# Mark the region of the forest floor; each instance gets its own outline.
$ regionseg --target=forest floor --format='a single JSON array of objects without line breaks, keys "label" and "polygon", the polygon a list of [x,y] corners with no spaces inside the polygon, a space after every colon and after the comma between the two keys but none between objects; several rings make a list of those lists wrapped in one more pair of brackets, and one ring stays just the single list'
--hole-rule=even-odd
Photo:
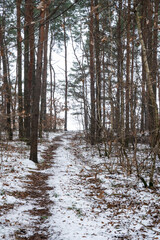
[{"label": "forest floor", "polygon": [[39,159],[40,163],[36,165],[32,162],[28,160],[29,152],[29,148],[22,143],[17,141],[1,143],[0,169],[0,239],[13,240],[80,240],[84,239],[89,240],[108,240],[121,239],[136,240],[145,239],[149,240],[154,239],[160,239],[160,193],[157,182],[157,189],[145,189],[140,181],[133,175],[128,176],[123,170],[121,166],[117,166],[116,159],[100,158],[96,149],[85,143],[79,134],[72,132],[67,133],[52,133],[39,143]]}]

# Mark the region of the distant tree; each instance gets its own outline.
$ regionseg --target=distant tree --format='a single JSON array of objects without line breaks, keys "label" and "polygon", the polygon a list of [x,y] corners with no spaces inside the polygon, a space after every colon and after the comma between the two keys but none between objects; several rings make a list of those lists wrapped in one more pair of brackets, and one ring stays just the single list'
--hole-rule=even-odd
[{"label": "distant tree", "polygon": [[95,67],[96,71],[95,75],[96,73],[96,140],[99,141],[100,141],[101,137],[102,123],[102,118],[101,120],[102,115],[101,108],[101,84],[102,86],[101,77],[101,70],[100,53],[100,32],[99,27],[100,29],[99,22],[99,1],[97,0],[94,1],[94,5],[95,11],[94,9],[95,17],[95,21],[94,19],[95,25],[94,32],[95,50],[95,57],[96,65]]},{"label": "distant tree", "polygon": [[18,120],[19,128],[19,138],[22,139],[23,137],[24,132],[23,123],[23,115],[22,117],[23,111],[23,104],[22,87],[22,45],[21,28],[21,0],[17,0],[17,70],[18,88],[18,115],[19,122]]},{"label": "distant tree", "polygon": [[129,139],[130,121],[130,98],[129,96],[131,91],[130,86],[131,86],[130,83],[130,31],[131,15],[130,9],[131,11],[131,0],[128,0],[128,4],[127,21],[127,52],[126,69],[126,119],[125,136],[125,144],[127,147],[129,143]]},{"label": "distant tree", "polygon": [[95,67],[94,58],[94,18],[93,14],[94,6],[93,0],[91,0],[90,3],[90,21],[89,23],[90,41],[89,45],[90,43],[90,86],[91,98],[90,96],[91,102],[91,113],[90,128],[91,144],[93,145],[95,142],[95,120],[96,122],[95,113],[95,76],[94,71]]},{"label": "distant tree", "polygon": [[68,117],[67,118],[68,113],[67,115],[68,111],[68,101],[67,103],[68,97],[68,69],[67,65],[68,67],[67,62],[67,42],[66,27],[66,18],[64,14],[63,21],[63,26],[64,40],[64,44],[65,60],[65,110],[64,108],[65,112],[64,128],[65,131],[67,131],[67,123]]},{"label": "distant tree", "polygon": [[[54,45],[53,33],[51,29],[51,37],[49,51],[49,61],[50,77],[50,104],[49,108],[50,114],[50,129],[54,131],[56,130],[57,124],[57,115],[56,102],[55,98],[56,86],[56,74],[52,64],[52,53]],[[53,123],[53,119],[54,117],[54,121]],[[53,113],[54,110],[54,115]]]},{"label": "distant tree", "polygon": [[29,143],[30,139],[30,107],[31,91],[31,87],[29,83],[30,82],[29,75],[29,48],[29,38],[30,40],[29,33],[29,26],[31,22],[30,15],[30,7],[31,1],[29,0],[25,0],[25,6],[24,31],[24,114],[24,132],[25,138]]}]

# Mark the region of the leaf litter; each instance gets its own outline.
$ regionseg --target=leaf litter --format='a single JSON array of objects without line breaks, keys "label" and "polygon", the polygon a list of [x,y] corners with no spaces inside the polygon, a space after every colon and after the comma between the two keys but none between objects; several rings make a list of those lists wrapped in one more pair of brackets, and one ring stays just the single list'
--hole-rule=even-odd
[{"label": "leaf litter", "polygon": [[65,134],[60,133],[56,134],[51,134],[49,138],[39,144],[39,158],[41,163],[38,166],[28,160],[29,152],[25,145],[19,142],[13,142],[9,143],[9,149],[3,151],[3,158],[1,162],[0,195],[0,239],[27,239],[34,240],[38,239],[59,240],[80,240],[84,239],[91,240],[134,239],[160,239],[160,194],[158,190],[145,189],[134,175],[129,176],[121,169],[114,168],[115,159],[99,158],[95,149],[89,146],[81,139],[74,137],[75,132],[69,132]]}]

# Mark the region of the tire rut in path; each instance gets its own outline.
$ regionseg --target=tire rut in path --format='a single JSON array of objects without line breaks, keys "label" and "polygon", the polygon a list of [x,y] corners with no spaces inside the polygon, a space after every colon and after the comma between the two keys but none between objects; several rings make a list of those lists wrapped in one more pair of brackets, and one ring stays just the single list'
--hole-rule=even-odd
[{"label": "tire rut in path", "polygon": [[31,236],[25,237],[27,233],[28,229],[21,229],[16,232],[16,240],[47,240],[49,236],[48,229],[47,225],[45,227],[45,222],[49,216],[51,216],[50,210],[50,206],[54,204],[49,198],[49,194],[48,191],[53,189],[55,187],[49,187],[46,182],[51,174],[42,171],[51,168],[53,163],[53,158],[54,153],[59,146],[60,144],[56,142],[61,140],[61,137],[57,137],[53,139],[53,143],[45,150],[43,154],[44,162],[38,165],[38,171],[34,172],[33,171],[31,175],[27,176],[30,181],[28,184],[23,198],[27,201],[32,201],[36,202],[36,206],[31,210],[29,210],[30,215],[37,218],[34,222],[34,226],[30,226],[31,229],[34,234]]}]

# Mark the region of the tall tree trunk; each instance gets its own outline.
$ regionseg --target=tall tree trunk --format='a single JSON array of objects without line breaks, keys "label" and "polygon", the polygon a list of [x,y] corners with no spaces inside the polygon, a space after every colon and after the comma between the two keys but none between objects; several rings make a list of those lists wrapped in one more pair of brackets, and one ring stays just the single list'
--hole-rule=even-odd
[{"label": "tall tree trunk", "polygon": [[102,70],[103,76],[103,89],[102,87],[103,91],[103,129],[105,129],[106,115],[106,105],[105,107],[106,99],[106,86],[105,71],[105,51],[103,46],[103,51],[102,55],[103,53],[102,58],[102,66],[103,72]]},{"label": "tall tree trunk", "polygon": [[[142,69],[142,96],[141,100],[142,98],[141,102],[142,100],[141,105],[142,103],[141,112],[141,131],[143,132],[145,131],[147,127],[146,118],[146,93],[145,89],[146,83],[146,74],[145,69],[143,64]],[[142,57],[142,62],[144,62],[143,58],[143,54]]]},{"label": "tall tree trunk", "polygon": [[119,138],[120,138],[121,133],[120,128],[121,130],[121,124],[120,109],[120,105],[121,89],[121,56],[122,47],[121,38],[121,15],[122,5],[122,1],[119,1],[119,15],[117,25],[117,84],[116,101],[116,119],[115,123],[116,121],[115,127],[116,125],[116,129],[115,129]]},{"label": "tall tree trunk", "polygon": [[23,105],[22,88],[22,51],[21,40],[22,42],[21,33],[21,24],[20,26],[21,19],[21,15],[20,10],[21,0],[17,0],[17,69],[18,87],[18,114],[19,134],[19,138],[22,139],[23,137],[23,131],[24,133],[23,124],[23,119],[22,115],[23,109]]},{"label": "tall tree trunk", "polygon": [[30,98],[29,81],[29,26],[30,20],[29,16],[30,12],[30,0],[25,0],[25,17],[24,34],[24,110],[25,114],[24,119],[24,133],[26,141],[30,142]]},{"label": "tall tree trunk", "polygon": [[[112,133],[113,132],[114,126],[114,109],[112,91],[112,73],[113,75],[112,69],[108,76],[109,85],[108,88],[109,94],[108,92],[109,96],[109,100],[111,109],[110,117],[110,121],[111,127],[110,129]],[[110,59],[112,65],[112,56],[109,57]]]},{"label": "tall tree trunk", "polygon": [[144,62],[143,63],[145,67],[147,82],[148,95],[149,99],[150,108],[152,108],[151,112],[149,112],[150,114],[150,118],[154,119],[153,120],[153,127],[154,128],[150,129],[151,139],[151,146],[153,147],[155,146],[159,130],[158,110],[157,104],[156,102],[155,95],[152,83],[153,83],[152,76],[149,66],[149,62],[148,61],[146,47],[143,38],[140,21],[140,18],[138,14],[138,9],[136,12],[136,17],[138,29],[139,37],[142,49],[143,59]]},{"label": "tall tree trunk", "polygon": [[[56,131],[57,127],[57,113],[56,102],[55,97],[56,83],[56,74],[54,69],[52,65],[53,79],[53,84],[51,84],[51,92],[52,90],[51,100],[53,104],[54,116],[54,120],[52,129],[54,130],[52,131]],[[51,121],[53,121],[52,119],[51,117]],[[51,115],[52,117],[52,112]]]},{"label": "tall tree trunk", "polygon": [[89,130],[88,129],[88,113],[87,98],[87,86],[86,79],[83,79],[82,82],[83,86],[82,84],[83,98],[83,102],[84,116],[84,121],[85,131]]},{"label": "tall tree trunk", "polygon": [[[151,1],[152,0],[146,0],[146,5],[147,13],[145,17],[147,22],[147,46],[146,51],[147,55],[148,65],[151,77],[152,82],[152,86],[155,99],[156,102],[156,79],[153,79],[153,30],[153,23],[152,19],[153,11],[153,7]],[[152,116],[154,114],[151,100],[149,96],[148,97],[148,102],[149,120],[149,131],[151,132],[153,130],[154,126],[154,124]],[[149,91],[148,89],[146,90]],[[148,84],[147,87],[148,88]]]},{"label": "tall tree trunk", "polygon": [[135,33],[135,23],[133,23],[132,29],[133,27],[132,34],[132,52],[131,67],[131,88],[130,92],[131,90],[130,97],[130,104],[131,114],[130,112],[131,116],[131,132],[134,137],[137,137],[135,136],[136,132],[135,125],[135,121],[136,117],[135,119],[134,103],[134,94],[133,94],[135,82],[134,84],[134,68],[135,52],[135,45],[134,41]]},{"label": "tall tree trunk", "polygon": [[154,44],[153,39],[153,34],[155,33],[153,27],[153,5],[151,0],[146,0],[146,6],[147,12],[146,16],[147,26],[147,38],[148,42],[147,49],[147,55],[149,67],[150,71],[152,75],[152,85],[155,98],[156,100],[156,79],[153,79],[153,68],[155,68],[155,66],[153,64],[153,45],[154,47],[153,42]]},{"label": "tall tree trunk", "polygon": [[94,5],[93,4],[93,0],[91,0],[90,5],[90,21],[89,25],[90,33],[90,66],[90,83],[91,101],[91,126],[90,128],[91,142],[92,146],[95,142],[95,109],[95,91],[94,70],[94,24],[93,13],[93,9]]},{"label": "tall tree trunk", "polygon": [[34,31],[34,20],[33,13],[34,7],[33,3],[34,5],[34,0],[28,0],[29,2],[29,20],[28,18],[29,22],[29,56],[30,54],[29,63],[29,75],[28,82],[29,90],[31,93],[32,85],[32,79],[35,78],[35,47],[34,40],[35,42]]},{"label": "tall tree trunk", "polygon": [[119,3],[119,8],[118,25],[117,36],[118,38],[117,43],[118,41],[117,52],[118,50],[117,59],[118,66],[117,73],[117,99],[116,97],[117,102],[116,119],[117,129],[118,135],[121,140],[122,144],[124,145],[125,130],[124,127],[124,91],[123,72],[123,56],[122,37],[122,0],[120,0]]},{"label": "tall tree trunk", "polygon": [[[55,71],[52,65],[52,52],[54,43],[53,40],[53,34],[51,31],[50,51],[49,56],[50,78],[50,129],[54,131],[56,130],[57,118],[56,104],[55,99],[56,82],[56,78]],[[53,118],[53,109],[54,111],[54,121]]]},{"label": "tall tree trunk", "polygon": [[157,57],[158,41],[158,14],[159,4],[159,0],[154,0],[154,22],[153,27],[154,25],[153,30],[153,65],[152,72],[153,84],[153,88],[155,96],[156,99],[157,93],[157,84],[158,68]]},{"label": "tall tree trunk", "polygon": [[64,33],[64,42],[65,58],[65,119],[64,126],[64,130],[67,131],[67,127],[68,115],[68,101],[67,103],[68,97],[68,76],[67,61],[67,43],[66,28],[66,18],[64,17],[63,27]]},{"label": "tall tree trunk", "polygon": [[[35,80],[35,47],[34,26],[33,12],[34,8],[34,0],[28,0],[30,4],[29,5],[30,9],[29,10],[29,45],[29,57],[28,81],[28,89],[30,93],[29,100],[29,108],[31,109],[28,109],[29,114],[28,117],[28,123],[29,121],[28,130],[29,132],[28,137],[30,137],[31,127],[31,117],[33,110],[32,108],[33,104],[33,87]],[[29,142],[29,144],[31,140],[29,138],[28,140],[30,140]]]},{"label": "tall tree trunk", "polygon": [[2,58],[3,70],[3,80],[5,91],[6,110],[7,114],[7,128],[8,136],[9,140],[12,140],[13,136],[13,133],[11,123],[11,87],[9,83],[8,77],[9,75],[7,63],[6,51],[5,50],[6,46],[4,44],[4,36],[5,24],[5,20],[2,15],[2,18],[0,24],[0,50]]},{"label": "tall tree trunk", "polygon": [[[142,98],[141,117],[141,131],[144,132],[146,130],[148,130],[148,109],[147,104],[146,87],[146,73],[144,64],[142,64],[142,96],[141,100]],[[141,27],[143,29],[143,33],[142,31],[145,46],[147,46],[147,32],[146,17],[145,19],[146,13],[146,1],[144,0],[142,2],[142,8],[141,12],[142,16]],[[143,53],[141,53],[142,63],[144,62],[143,55]]]},{"label": "tall tree trunk", "polygon": [[[44,48],[44,54],[43,69],[42,80],[41,97],[41,104],[40,121],[40,127],[39,134],[41,138],[42,136],[43,124],[45,130],[46,120],[46,104],[47,98],[46,100],[47,90],[47,75],[48,61],[47,57],[48,51],[48,35],[49,25],[49,21],[48,21],[45,26],[44,35],[45,33]],[[47,17],[49,13],[49,11],[48,6],[45,13]]]},{"label": "tall tree trunk", "polygon": [[131,2],[132,1],[128,0],[128,5],[127,22],[127,54],[126,71],[126,120],[125,137],[125,144],[128,148],[129,138],[129,127],[130,115],[129,117],[130,109],[129,107],[130,105],[129,95],[130,91],[130,20],[131,22],[130,13]]},{"label": "tall tree trunk", "polygon": [[147,86],[149,101],[151,111],[149,111],[150,119],[152,118],[152,124],[153,128],[151,129],[150,130],[151,148],[153,149],[153,153],[154,155],[152,159],[152,163],[150,175],[149,186],[153,186],[153,179],[156,161],[156,155],[158,154],[157,149],[159,149],[160,145],[159,138],[159,124],[158,113],[158,109],[157,105],[154,91],[153,86],[153,81],[151,73],[149,66],[149,63],[147,57],[147,53],[145,45],[143,38],[141,26],[140,22],[140,18],[138,13],[138,9],[136,7],[136,18],[139,36],[140,42],[141,44],[144,61],[143,63],[145,67],[147,80]]},{"label": "tall tree trunk", "polygon": [[38,127],[39,111],[39,107],[41,84],[42,66],[43,49],[44,37],[44,23],[43,25],[44,19],[45,10],[44,12],[45,3],[45,0],[41,1],[40,23],[39,32],[38,51],[37,56],[37,60],[36,75],[35,80],[32,85],[33,89],[33,102],[32,111],[31,130],[31,142],[30,159],[36,163],[38,162],[37,150],[38,144]]},{"label": "tall tree trunk", "polygon": [[52,53],[53,39],[53,35],[51,31],[51,37],[49,51],[49,61],[50,77],[50,108],[49,106],[50,110],[50,118],[49,129],[52,130],[53,113],[53,80],[52,65]]},{"label": "tall tree trunk", "polygon": [[[110,72],[108,77],[109,83],[109,97],[111,109],[111,132],[113,132],[115,125],[115,112],[113,100],[113,91],[112,78],[114,70],[113,69],[113,44],[111,43],[111,50],[109,53],[109,62],[111,66],[110,67]],[[111,11],[109,11],[109,16],[110,32],[109,30],[110,34],[111,41],[112,43],[113,39],[113,33],[111,25]]]},{"label": "tall tree trunk", "polygon": [[102,140],[100,139],[101,137],[102,123],[101,120],[101,74],[100,57],[100,39],[99,22],[99,12],[98,7],[99,1],[97,0],[95,0],[95,29],[94,33],[95,41],[95,49],[96,67],[96,116],[97,114],[96,119],[96,140],[98,141]]},{"label": "tall tree trunk", "polygon": [[[123,71],[123,55],[122,38],[122,17],[120,12],[119,18],[119,25],[120,23],[119,27],[120,29],[119,35],[120,33],[119,37],[120,35],[119,42],[119,54],[120,60],[119,58],[120,64],[120,77],[119,75],[120,79],[120,86],[121,92],[120,90],[121,96],[121,125],[120,123],[121,129],[121,137],[122,145],[124,145],[125,135],[124,117],[124,88]],[[122,11],[122,0],[120,0],[120,11],[121,13]]]}]

